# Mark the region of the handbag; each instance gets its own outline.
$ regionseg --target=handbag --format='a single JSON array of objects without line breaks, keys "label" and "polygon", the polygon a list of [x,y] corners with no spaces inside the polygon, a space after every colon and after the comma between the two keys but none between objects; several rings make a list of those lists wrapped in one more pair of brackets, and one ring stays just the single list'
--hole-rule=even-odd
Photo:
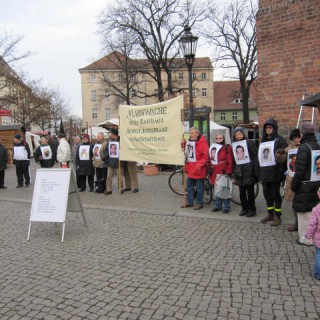
[{"label": "handbag", "polygon": [[222,174],[217,174],[214,186],[214,197],[218,197],[222,199],[231,199],[232,195],[232,182],[230,177],[226,175]]}]

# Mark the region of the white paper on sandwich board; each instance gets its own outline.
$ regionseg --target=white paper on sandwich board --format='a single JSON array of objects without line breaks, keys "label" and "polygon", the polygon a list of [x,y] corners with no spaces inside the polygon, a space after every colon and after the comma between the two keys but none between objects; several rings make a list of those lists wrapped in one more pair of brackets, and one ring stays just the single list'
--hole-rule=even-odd
[{"label": "white paper on sandwich board", "polygon": [[73,169],[38,169],[37,171],[30,217],[30,221],[49,222],[59,222],[64,223],[65,221],[67,209],[71,211],[82,211],[82,206],[79,199],[78,201],[70,201],[68,206],[69,199],[74,198],[69,196],[69,189],[72,193],[77,192],[74,185],[71,181],[74,181],[74,177],[71,173]]}]

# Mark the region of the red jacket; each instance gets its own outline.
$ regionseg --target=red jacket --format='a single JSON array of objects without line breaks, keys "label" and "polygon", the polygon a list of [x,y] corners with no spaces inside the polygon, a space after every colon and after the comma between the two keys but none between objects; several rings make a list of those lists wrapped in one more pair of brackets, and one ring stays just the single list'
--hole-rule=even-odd
[{"label": "red jacket", "polygon": [[208,149],[208,145],[206,139],[203,135],[199,135],[197,141],[195,141],[196,162],[187,162],[185,165],[185,170],[189,178],[196,179],[205,179],[207,170],[207,163],[209,159]]},{"label": "red jacket", "polygon": [[224,174],[231,175],[233,171],[233,154],[232,149],[230,145],[223,145],[218,154],[218,164],[211,164],[213,169],[210,178],[211,183],[214,184],[216,179],[216,175],[219,174]]}]

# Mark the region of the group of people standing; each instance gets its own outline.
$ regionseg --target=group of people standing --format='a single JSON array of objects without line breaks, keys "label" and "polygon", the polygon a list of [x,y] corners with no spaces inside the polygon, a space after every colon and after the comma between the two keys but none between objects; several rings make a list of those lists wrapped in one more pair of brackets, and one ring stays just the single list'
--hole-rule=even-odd
[{"label": "group of people standing", "polygon": [[[90,142],[90,138],[88,134],[84,134],[82,138],[79,136],[75,137],[72,148],[63,133],[59,133],[56,140],[44,136],[40,138],[39,145],[34,152],[34,160],[43,168],[51,168],[58,162],[61,168],[74,168],[76,173],[76,182],[80,192],[84,191],[88,188],[90,192],[104,193],[106,195],[112,194],[112,187],[114,175],[118,177],[119,187],[121,193],[132,190],[133,194],[139,192],[138,180],[136,162],[126,161],[120,161],[120,168],[119,165],[119,136],[118,129],[112,127],[109,138],[105,138],[103,132],[98,133],[95,143]],[[26,187],[30,186],[31,179],[29,170],[31,154],[29,145],[20,134],[16,134],[13,139],[13,161],[16,168],[17,184],[17,188]],[[0,189],[4,189],[8,188],[4,184],[4,178],[8,160],[8,154],[6,149],[0,142]]]},{"label": "group of people standing", "polygon": [[[320,279],[320,205],[318,205],[320,194],[320,178],[312,178],[317,172],[316,162],[320,154],[320,147],[316,140],[314,125],[310,122],[303,122],[299,129],[292,130],[289,137],[291,141],[290,146],[278,132],[278,126],[276,120],[270,119],[264,123],[262,138],[258,149],[254,142],[246,138],[243,127],[236,127],[233,132],[233,144],[229,145],[225,143],[225,137],[220,134],[216,135],[214,144],[209,147],[205,138],[195,126],[190,129],[189,141],[185,142],[186,160],[185,170],[187,174],[187,203],[181,207],[193,207],[195,211],[203,208],[203,198],[204,180],[209,174],[210,180],[214,187],[220,190],[220,180],[232,182],[239,187],[241,206],[240,216],[252,217],[256,215],[254,184],[260,180],[266,204],[267,215],[261,219],[261,223],[269,223],[273,226],[281,225],[282,207],[282,197],[280,193],[281,184],[285,179],[286,183],[284,199],[292,202],[293,217],[294,223],[287,228],[289,232],[298,231],[299,237],[297,244],[310,245],[316,244],[315,278]],[[227,214],[230,210],[230,195],[223,197],[214,191],[215,197],[213,212],[220,211]],[[190,158],[190,144],[193,152]],[[193,192],[196,187],[197,193]]]}]

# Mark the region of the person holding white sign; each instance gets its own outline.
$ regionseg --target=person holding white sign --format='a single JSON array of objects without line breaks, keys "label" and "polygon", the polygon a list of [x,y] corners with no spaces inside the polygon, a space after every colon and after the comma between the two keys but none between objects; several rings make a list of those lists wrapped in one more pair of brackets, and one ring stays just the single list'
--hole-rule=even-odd
[{"label": "person holding white sign", "polygon": [[[281,182],[284,178],[284,174],[286,170],[286,162],[276,162],[275,154],[278,149],[284,150],[288,145],[285,139],[278,134],[278,125],[275,119],[268,119],[263,126],[263,136],[259,148],[259,159],[260,169],[259,176],[262,182],[264,197],[266,201],[268,214],[260,221],[263,223],[271,222],[271,226],[277,226],[281,224],[281,219],[282,211],[281,206],[282,202],[282,198],[280,194],[280,186]],[[269,152],[265,152],[267,148]]]},{"label": "person holding white sign", "polygon": [[80,186],[79,191],[82,192],[86,190],[86,180],[88,180],[89,189],[90,193],[94,191],[94,170],[92,158],[93,156],[93,145],[90,144],[89,135],[84,133],[82,142],[79,145],[77,150],[76,159],[75,165],[77,169],[77,173],[79,177],[79,184]]},{"label": "person holding white sign", "polygon": [[41,168],[52,168],[56,161],[55,156],[49,144],[48,145],[48,140],[45,136],[40,139],[40,144],[37,148],[34,153],[34,158],[36,163],[40,163]]},{"label": "person holding white sign", "polygon": [[320,186],[320,180],[313,180],[313,174],[312,169],[315,164],[315,154],[320,153],[320,147],[316,140],[315,133],[315,126],[310,122],[303,122],[300,127],[300,132],[302,137],[300,146],[297,153],[297,157],[295,167],[295,173],[292,182],[291,187],[294,193],[293,204],[293,209],[297,212],[298,218],[298,228],[299,240],[296,242],[301,245],[300,240],[304,234],[313,208],[317,205],[319,200],[317,194],[318,189]]},{"label": "person holding white sign", "polygon": [[[185,147],[185,154],[187,158],[187,161],[185,166],[185,170],[187,174],[187,204],[182,206],[182,208],[187,207],[193,207],[194,210],[199,210],[203,208],[204,182],[206,176],[207,168],[207,163],[209,158],[208,153],[208,146],[206,138],[201,134],[199,129],[195,127],[191,127],[189,131],[189,140]],[[196,199],[194,199],[194,187],[197,191]],[[194,200],[196,200],[196,204],[194,207]]]},{"label": "person holding white sign", "polygon": [[104,134],[103,132],[99,132],[97,135],[97,140],[93,150],[93,160],[95,169],[96,179],[96,192],[104,192],[106,188],[107,168],[107,166],[105,162],[103,162],[100,156],[100,150],[102,146],[105,141]]},{"label": "person holding white sign", "polygon": [[24,140],[22,138],[20,134],[16,134],[13,140],[14,141],[13,152],[13,157],[14,163],[16,167],[17,183],[17,188],[19,188],[23,187],[23,180],[25,180],[25,186],[28,187],[30,186],[30,175],[29,171],[30,161],[30,155],[31,157],[30,149],[28,143]]},{"label": "person holding white sign", "polygon": [[233,177],[235,184],[239,186],[239,190],[240,198],[242,209],[239,214],[241,216],[252,217],[256,215],[255,196],[254,189],[254,185],[259,179],[259,171],[258,152],[254,141],[246,139],[243,128],[242,127],[238,127],[234,129],[233,138],[233,142],[232,146],[236,163],[234,167],[233,173]]}]

